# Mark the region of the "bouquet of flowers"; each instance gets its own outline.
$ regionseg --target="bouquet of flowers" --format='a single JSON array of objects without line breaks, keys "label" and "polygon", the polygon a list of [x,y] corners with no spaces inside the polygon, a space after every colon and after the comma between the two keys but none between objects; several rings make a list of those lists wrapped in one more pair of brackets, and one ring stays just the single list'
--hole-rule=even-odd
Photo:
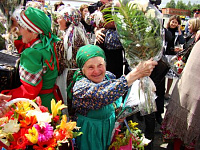
[{"label": "bouquet of flowers", "polygon": [[[130,67],[134,67],[140,62],[148,60],[152,58],[157,61],[161,58],[162,54],[163,46],[163,37],[162,20],[162,16],[158,9],[153,5],[149,3],[149,0],[145,0],[141,1],[137,0],[116,0],[115,2],[121,7],[113,5],[112,12],[112,17],[114,21],[122,44],[125,51],[125,56],[129,63]],[[153,92],[153,88],[149,77],[145,77],[140,79],[139,92],[139,98],[144,97],[144,101],[139,106],[140,110],[147,110],[141,115],[145,115],[156,111],[155,105],[155,92]],[[110,19],[108,15],[107,17],[108,21]],[[141,96],[142,93],[145,96]],[[147,105],[150,106],[147,109]]]},{"label": "bouquet of flowers", "polygon": [[14,45],[13,41],[14,39],[13,35],[8,32],[10,32],[13,12],[14,12],[16,8],[22,6],[24,2],[24,0],[0,0],[0,15],[1,13],[4,17],[5,22],[2,23],[5,28],[6,29],[4,34],[3,35],[4,39],[5,37],[6,43],[5,41],[6,47],[6,49],[11,51],[12,53],[14,50]]},{"label": "bouquet of flowers", "polygon": [[[51,114],[47,108],[41,105],[41,100],[38,96],[34,102],[27,99],[21,98],[15,99],[7,103],[8,106],[12,105],[11,111],[4,116],[5,117],[0,118],[0,144],[1,148],[3,147],[7,149],[14,150],[18,149],[22,150],[25,149],[46,150],[50,150],[48,149],[54,150],[59,147],[62,143],[66,143],[70,144],[70,141],[77,136],[83,134],[80,132],[75,132],[74,129],[80,129],[76,126],[76,122],[67,122],[67,116],[61,114],[61,110],[67,107],[61,101],[55,102],[55,100],[51,101]],[[12,104],[17,103],[14,105]]]},{"label": "bouquet of flowers", "polygon": [[132,122],[131,120],[125,125],[128,125],[121,129],[122,130],[117,129],[117,131],[114,136],[114,139],[112,143],[109,148],[109,150],[111,149],[114,150],[119,150],[132,149],[143,150],[145,146],[147,146],[150,141],[151,140],[146,139],[144,135],[141,130],[136,127],[139,124],[135,122]]}]

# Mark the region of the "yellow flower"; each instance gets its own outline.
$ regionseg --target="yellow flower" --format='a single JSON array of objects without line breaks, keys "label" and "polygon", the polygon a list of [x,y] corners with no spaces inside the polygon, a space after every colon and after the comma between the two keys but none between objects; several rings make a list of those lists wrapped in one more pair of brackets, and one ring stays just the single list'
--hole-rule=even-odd
[{"label": "yellow flower", "polygon": [[67,117],[68,116],[64,115],[63,114],[60,126],[60,129],[70,130],[71,132],[75,127],[76,129],[76,122],[67,122]]},{"label": "yellow flower", "polygon": [[17,109],[15,111],[23,117],[25,117],[27,112],[28,111],[33,109],[29,102],[18,102],[17,105]]},{"label": "yellow flower", "polygon": [[13,119],[15,120],[9,120],[9,122],[8,123],[4,125],[3,130],[3,132],[8,133],[17,133],[18,132],[20,128],[20,123],[19,125],[17,119]]},{"label": "yellow flower", "polygon": [[64,108],[67,108],[67,106],[65,106],[64,103],[63,105],[61,100],[56,103],[54,99],[52,99],[51,102],[51,108],[53,119],[58,113],[58,111]]},{"label": "yellow flower", "polygon": [[25,135],[30,142],[34,144],[36,144],[38,141],[38,133],[35,127],[32,127],[32,129],[29,129],[28,132],[30,134],[25,134]]}]

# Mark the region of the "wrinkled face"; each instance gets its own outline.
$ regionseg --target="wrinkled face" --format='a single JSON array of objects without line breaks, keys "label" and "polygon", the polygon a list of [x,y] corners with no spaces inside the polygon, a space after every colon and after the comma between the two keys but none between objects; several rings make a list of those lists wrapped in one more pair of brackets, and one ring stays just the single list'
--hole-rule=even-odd
[{"label": "wrinkled face", "polygon": [[170,28],[176,28],[178,25],[178,21],[175,19],[174,19],[170,21]]},{"label": "wrinkled face", "polygon": [[61,30],[65,30],[67,28],[66,25],[66,20],[61,16],[59,16],[57,20],[57,21],[59,25],[59,29]]},{"label": "wrinkled face", "polygon": [[20,35],[22,35],[22,42],[24,43],[28,43],[32,41],[32,40],[37,38],[38,35],[37,34],[30,31],[20,26],[19,29]]},{"label": "wrinkled face", "polygon": [[84,19],[86,14],[89,12],[88,9],[89,8],[84,8],[82,12],[82,18]]},{"label": "wrinkled face", "polygon": [[105,76],[106,70],[106,64],[103,58],[101,57],[95,57],[91,58],[87,61],[86,62],[83,67],[82,71],[85,76],[90,80],[96,83],[98,83],[102,82]]}]

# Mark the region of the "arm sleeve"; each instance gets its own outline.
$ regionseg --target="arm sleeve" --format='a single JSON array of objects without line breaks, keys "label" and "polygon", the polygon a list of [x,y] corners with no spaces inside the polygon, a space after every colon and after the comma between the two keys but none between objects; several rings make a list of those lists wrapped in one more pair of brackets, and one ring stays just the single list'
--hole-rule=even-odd
[{"label": "arm sleeve", "polygon": [[33,86],[27,83],[22,80],[21,79],[22,84],[21,86],[15,89],[11,90],[5,90],[0,93],[2,93],[8,95],[12,95],[12,99],[17,98],[22,98],[35,99],[38,95],[42,87],[42,80],[37,86]]},{"label": "arm sleeve", "polygon": [[20,60],[20,64],[19,69],[20,79],[31,85],[35,86],[40,83],[41,79],[42,81],[43,71],[43,59],[42,55],[39,50],[37,50],[33,48],[27,48],[21,55]]},{"label": "arm sleeve", "polygon": [[89,80],[85,78],[81,80],[76,82],[73,89],[73,99],[72,104],[73,102],[73,107],[77,108],[80,107],[88,109],[99,109],[106,105],[107,105],[115,101],[123,95],[128,90],[128,86],[127,81],[125,78],[125,76],[120,77],[122,78],[117,79],[113,79],[101,82],[101,83],[96,84],[92,82],[89,82]]}]

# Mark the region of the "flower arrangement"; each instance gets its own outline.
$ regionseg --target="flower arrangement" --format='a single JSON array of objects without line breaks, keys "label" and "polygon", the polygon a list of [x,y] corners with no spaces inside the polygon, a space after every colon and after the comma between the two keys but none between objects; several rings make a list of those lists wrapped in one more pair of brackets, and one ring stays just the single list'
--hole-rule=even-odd
[{"label": "flower arrangement", "polygon": [[147,146],[150,141],[144,137],[144,135],[141,130],[136,127],[139,124],[135,122],[132,122],[131,119],[128,123],[128,127],[125,126],[122,130],[119,130],[118,134],[114,137],[115,139],[109,147],[109,150],[114,148],[114,150],[121,150],[119,149],[123,147],[126,148],[123,146],[131,146],[131,149],[144,150],[144,147]]},{"label": "flower arrangement", "polygon": [[[125,51],[125,56],[130,66],[130,67],[134,67],[139,63],[141,63],[152,58],[157,61],[162,57],[163,42],[162,16],[156,7],[149,3],[149,0],[142,0],[144,1],[136,0],[115,0],[112,8],[107,8],[102,11],[111,11],[113,14],[107,14],[104,17],[108,23],[113,20],[115,23],[116,28],[119,35],[120,40]],[[141,115],[149,114],[156,111],[156,106],[155,101],[156,97],[154,88],[155,86],[149,77],[144,77],[140,79],[139,87],[140,87],[138,92],[140,101],[139,108]],[[118,5],[120,7],[115,7]]]},{"label": "flower arrangement", "polygon": [[151,58],[155,58],[153,59],[158,60],[162,57],[160,55],[161,53],[163,44],[162,25],[162,19],[161,14],[156,7],[150,4],[148,0],[141,1],[137,0],[127,0],[125,1],[119,0],[120,6],[121,7],[114,7],[113,9],[113,13],[112,17],[115,22],[116,26],[116,28],[119,34],[120,40],[125,50],[126,57],[129,62],[129,66],[133,67],[138,63],[142,61],[147,60]]},{"label": "flower arrangement", "polygon": [[81,132],[76,132],[73,130],[80,129],[76,126],[76,122],[67,122],[67,115],[62,115],[61,110],[67,107],[60,100],[56,103],[54,99],[52,99],[51,104],[51,114],[48,109],[48,108],[41,105],[41,100],[39,96],[34,100],[36,103],[30,100],[19,98],[21,99],[17,99],[10,101],[17,104],[13,105],[11,111],[7,113],[4,117],[0,118],[0,142],[1,140],[0,146],[10,150],[14,150],[18,149],[22,150],[28,147],[32,149],[39,150],[53,150],[57,148],[63,144],[61,143],[66,143],[70,144],[70,140],[82,134]]}]

